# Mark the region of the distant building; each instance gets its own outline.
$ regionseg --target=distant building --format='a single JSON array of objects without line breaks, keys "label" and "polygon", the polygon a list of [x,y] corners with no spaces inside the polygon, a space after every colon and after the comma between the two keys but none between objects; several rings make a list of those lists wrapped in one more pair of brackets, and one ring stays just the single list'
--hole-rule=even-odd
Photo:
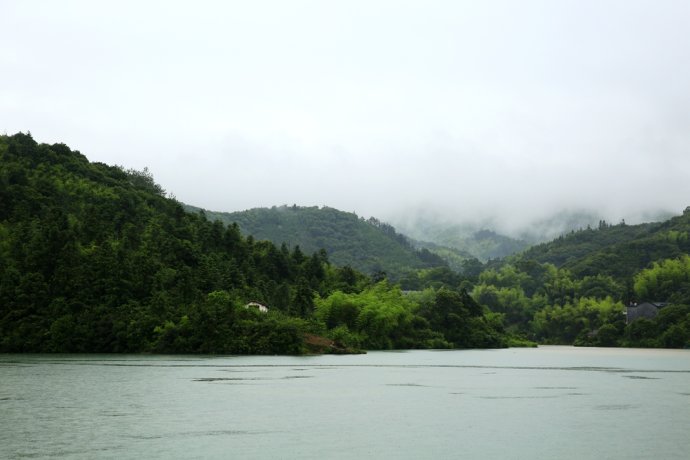
[{"label": "distant building", "polygon": [[635,320],[641,318],[651,319],[657,316],[660,309],[668,305],[666,302],[644,302],[639,304],[632,302],[626,307],[626,324],[629,324]]},{"label": "distant building", "polygon": [[263,313],[267,313],[269,309],[267,306],[262,304],[258,302],[252,301],[245,305],[245,308],[255,308],[259,310],[259,311]]}]

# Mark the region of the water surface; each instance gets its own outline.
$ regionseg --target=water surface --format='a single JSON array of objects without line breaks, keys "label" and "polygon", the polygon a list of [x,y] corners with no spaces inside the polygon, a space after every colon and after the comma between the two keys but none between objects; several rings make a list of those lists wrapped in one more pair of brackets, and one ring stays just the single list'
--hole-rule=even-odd
[{"label": "water surface", "polygon": [[364,355],[295,357],[233,357],[110,355],[0,355],[0,458],[381,458],[646,459],[690,459],[690,350],[661,350],[542,347],[535,349],[375,352]]}]

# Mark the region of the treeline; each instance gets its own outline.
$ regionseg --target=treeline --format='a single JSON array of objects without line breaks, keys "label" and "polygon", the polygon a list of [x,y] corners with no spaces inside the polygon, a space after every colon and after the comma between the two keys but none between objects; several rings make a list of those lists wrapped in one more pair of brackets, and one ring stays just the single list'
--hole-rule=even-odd
[{"label": "treeline", "polygon": [[[660,223],[626,225],[624,221],[614,226],[601,220],[597,229],[589,228],[571,232],[549,243],[541,244],[501,261],[489,261],[471,286],[464,285],[478,303],[504,315],[507,329],[521,334],[540,343],[610,346],[690,347],[690,257],[690,208],[682,214]],[[663,302],[670,305],[659,310],[659,315],[652,319],[639,319],[627,324],[625,314],[628,303]]]},{"label": "treeline", "polygon": [[[541,343],[550,344],[571,344],[591,346],[685,347],[690,346],[690,256],[685,255],[677,259],[667,259],[639,272],[631,279],[620,281],[609,275],[601,274],[577,277],[568,269],[524,259],[485,270],[480,274],[470,293],[477,302],[503,315],[507,329]],[[669,301],[670,305],[660,309],[658,316],[652,319],[638,319],[627,325],[624,306],[640,301]]]},{"label": "treeline", "polygon": [[470,225],[462,225],[434,222],[433,219],[429,221],[420,221],[408,228],[410,233],[418,240],[417,246],[426,248],[435,253],[440,254],[447,258],[452,266],[457,260],[460,255],[461,259],[476,258],[485,262],[492,259],[501,259],[524,250],[529,246],[528,241],[505,236],[488,229],[480,229]]},{"label": "treeline", "polygon": [[[243,234],[252,235],[258,239],[265,239],[277,244],[285,242],[291,246],[298,245],[308,252],[312,252],[324,249],[333,263],[340,266],[350,266],[368,275],[376,273],[385,273],[389,279],[397,281],[405,275],[418,269],[447,266],[447,261],[425,248],[415,249],[407,237],[397,232],[394,227],[375,218],[365,219],[354,214],[327,207],[305,207],[293,205],[268,208],[257,208],[239,212],[228,213],[203,211],[210,218],[219,220],[228,225],[237,223]],[[191,210],[199,209],[187,206]]]},{"label": "treeline", "polygon": [[[242,236],[237,226],[208,221],[203,214],[188,213],[157,184],[149,172],[89,162],[84,156],[62,144],[37,144],[29,134],[0,136],[0,352],[138,352],[215,353],[304,353],[306,335],[326,336],[337,342],[339,349],[360,348],[498,347],[509,344],[499,318],[486,312],[461,289],[432,289],[419,296],[406,296],[398,288],[350,268],[331,265],[325,251],[303,252],[299,246],[289,247]],[[268,314],[246,306],[251,300],[270,306]]]},{"label": "treeline", "polygon": [[357,293],[346,293],[338,291],[317,301],[316,316],[331,330],[334,337],[351,346],[373,349],[450,348],[497,348],[514,344],[514,340],[505,336],[501,317],[484,311],[464,290],[459,292],[445,288],[437,290],[429,289],[405,296],[399,288],[389,286],[385,281]]},{"label": "treeline", "polygon": [[[188,212],[156,183],[151,173],[91,162],[63,144],[37,144],[28,133],[0,137],[0,352],[99,352],[304,353],[312,349],[304,337],[322,337],[338,351],[362,349],[499,347],[534,342],[559,344],[682,347],[690,345],[690,211],[663,223],[636,226],[600,224],[598,229],[581,230],[502,261],[459,260],[455,271],[427,251],[417,251],[389,225],[328,208],[287,207],[247,211],[243,216],[275,231],[287,228],[299,232],[311,229],[306,241],[331,244],[331,256],[323,249],[302,249],[298,244],[278,244],[242,234],[238,225],[209,220],[204,212]],[[670,301],[655,319],[641,319],[626,325],[624,307],[631,301]],[[340,253],[369,255],[379,254],[397,274],[391,277],[381,265],[370,265],[365,274],[347,264],[330,263]],[[252,301],[269,306],[268,314],[246,306]],[[347,233],[364,233],[346,242]],[[303,225],[306,218],[319,225]]]},{"label": "treeline", "polygon": [[541,263],[551,263],[559,267],[568,269],[577,277],[591,276],[600,274],[610,276],[620,282],[626,282],[640,270],[646,268],[651,264],[666,259],[678,258],[690,252],[690,241],[688,237],[690,230],[690,214],[687,209],[683,214],[663,222],[628,225],[623,222],[617,225],[612,225],[602,222],[598,229],[588,228],[562,236],[551,242],[535,246],[521,254],[513,257],[511,261],[522,260],[531,260]]}]

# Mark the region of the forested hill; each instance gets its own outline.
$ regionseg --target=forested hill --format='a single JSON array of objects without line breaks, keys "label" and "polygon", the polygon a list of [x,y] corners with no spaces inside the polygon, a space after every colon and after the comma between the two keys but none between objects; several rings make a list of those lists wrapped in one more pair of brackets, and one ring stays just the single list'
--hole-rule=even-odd
[{"label": "forested hill", "polygon": [[[62,144],[37,144],[29,134],[0,135],[0,352],[124,352],[293,354],[360,349],[479,347],[496,347],[508,344],[500,318],[485,311],[462,289],[429,289],[416,296],[405,296],[399,288],[384,281],[378,282],[350,268],[331,265],[323,250],[310,255],[298,248],[277,247],[270,242],[242,236],[237,226],[208,221],[203,215],[185,212],[181,204],[169,198],[147,170],[137,171],[88,161],[86,157]],[[268,313],[258,308],[268,305]]]},{"label": "forested hill", "polygon": [[630,277],[637,272],[647,267],[650,263],[666,259],[676,258],[690,252],[690,211],[686,210],[682,215],[670,219],[664,222],[633,225],[620,224],[612,225],[602,221],[597,228],[589,228],[569,233],[551,242],[534,246],[512,259],[514,261],[533,261],[541,263],[550,263],[560,268],[568,269],[576,276],[608,275],[620,280]]},{"label": "forested hill", "polygon": [[[690,220],[690,208],[682,214],[664,222],[629,226],[623,223],[611,226],[602,220],[597,229],[589,228],[571,233],[546,244],[536,246],[518,255],[490,263],[478,276],[471,289],[472,297],[480,304],[505,315],[509,330],[516,330],[541,343],[569,344],[599,346],[664,347],[690,348]],[[635,311],[625,307],[637,304],[648,307],[647,317],[635,317]]]},{"label": "forested hill", "polygon": [[[331,262],[340,266],[350,266],[369,275],[383,271],[392,279],[399,279],[402,274],[411,270],[448,265],[443,259],[426,249],[415,249],[405,236],[397,233],[393,227],[374,218],[366,220],[354,214],[327,207],[280,206],[280,207],[250,209],[246,211],[228,213],[203,211],[210,220],[219,220],[227,224],[237,223],[243,234],[252,236],[257,239],[266,239],[278,245],[284,243],[292,247],[298,246],[307,253],[325,249]],[[188,205],[188,211],[197,212],[202,210]]]},{"label": "forested hill", "polygon": [[[403,223],[401,228],[404,233],[420,241],[419,247],[430,247],[428,241],[439,247],[429,249],[436,253],[445,256],[449,250],[461,255],[467,255],[467,258],[475,258],[484,262],[493,259],[499,259],[521,251],[527,248],[530,243],[524,240],[510,237],[488,229],[468,224],[441,223],[431,220],[418,219],[412,223]],[[451,254],[450,261],[454,259]]]},{"label": "forested hill", "polygon": [[322,256],[282,252],[268,242],[255,242],[242,237],[237,227],[226,227],[185,212],[180,204],[168,198],[146,170],[141,172],[90,162],[84,156],[62,144],[38,144],[27,134],[0,137],[0,351],[65,351],[100,352],[151,351],[261,353],[298,352],[302,345],[298,320],[287,317],[255,317],[240,305],[254,299],[276,306],[291,316],[304,316],[313,306],[313,294],[326,282]]}]

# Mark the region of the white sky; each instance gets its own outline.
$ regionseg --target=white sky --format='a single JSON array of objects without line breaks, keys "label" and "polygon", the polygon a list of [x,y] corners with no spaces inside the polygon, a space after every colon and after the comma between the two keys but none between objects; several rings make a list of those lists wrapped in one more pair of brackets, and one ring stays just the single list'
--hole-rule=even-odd
[{"label": "white sky", "polygon": [[459,221],[498,216],[513,226],[564,209],[591,208],[617,219],[660,208],[679,212],[690,203],[690,2],[682,0],[356,1],[64,1],[0,0],[0,132],[31,131],[37,142],[63,142],[94,160],[141,169],[147,165],[161,185],[181,201],[214,210],[227,211],[284,204],[323,205],[387,219],[421,209],[432,210]]}]

